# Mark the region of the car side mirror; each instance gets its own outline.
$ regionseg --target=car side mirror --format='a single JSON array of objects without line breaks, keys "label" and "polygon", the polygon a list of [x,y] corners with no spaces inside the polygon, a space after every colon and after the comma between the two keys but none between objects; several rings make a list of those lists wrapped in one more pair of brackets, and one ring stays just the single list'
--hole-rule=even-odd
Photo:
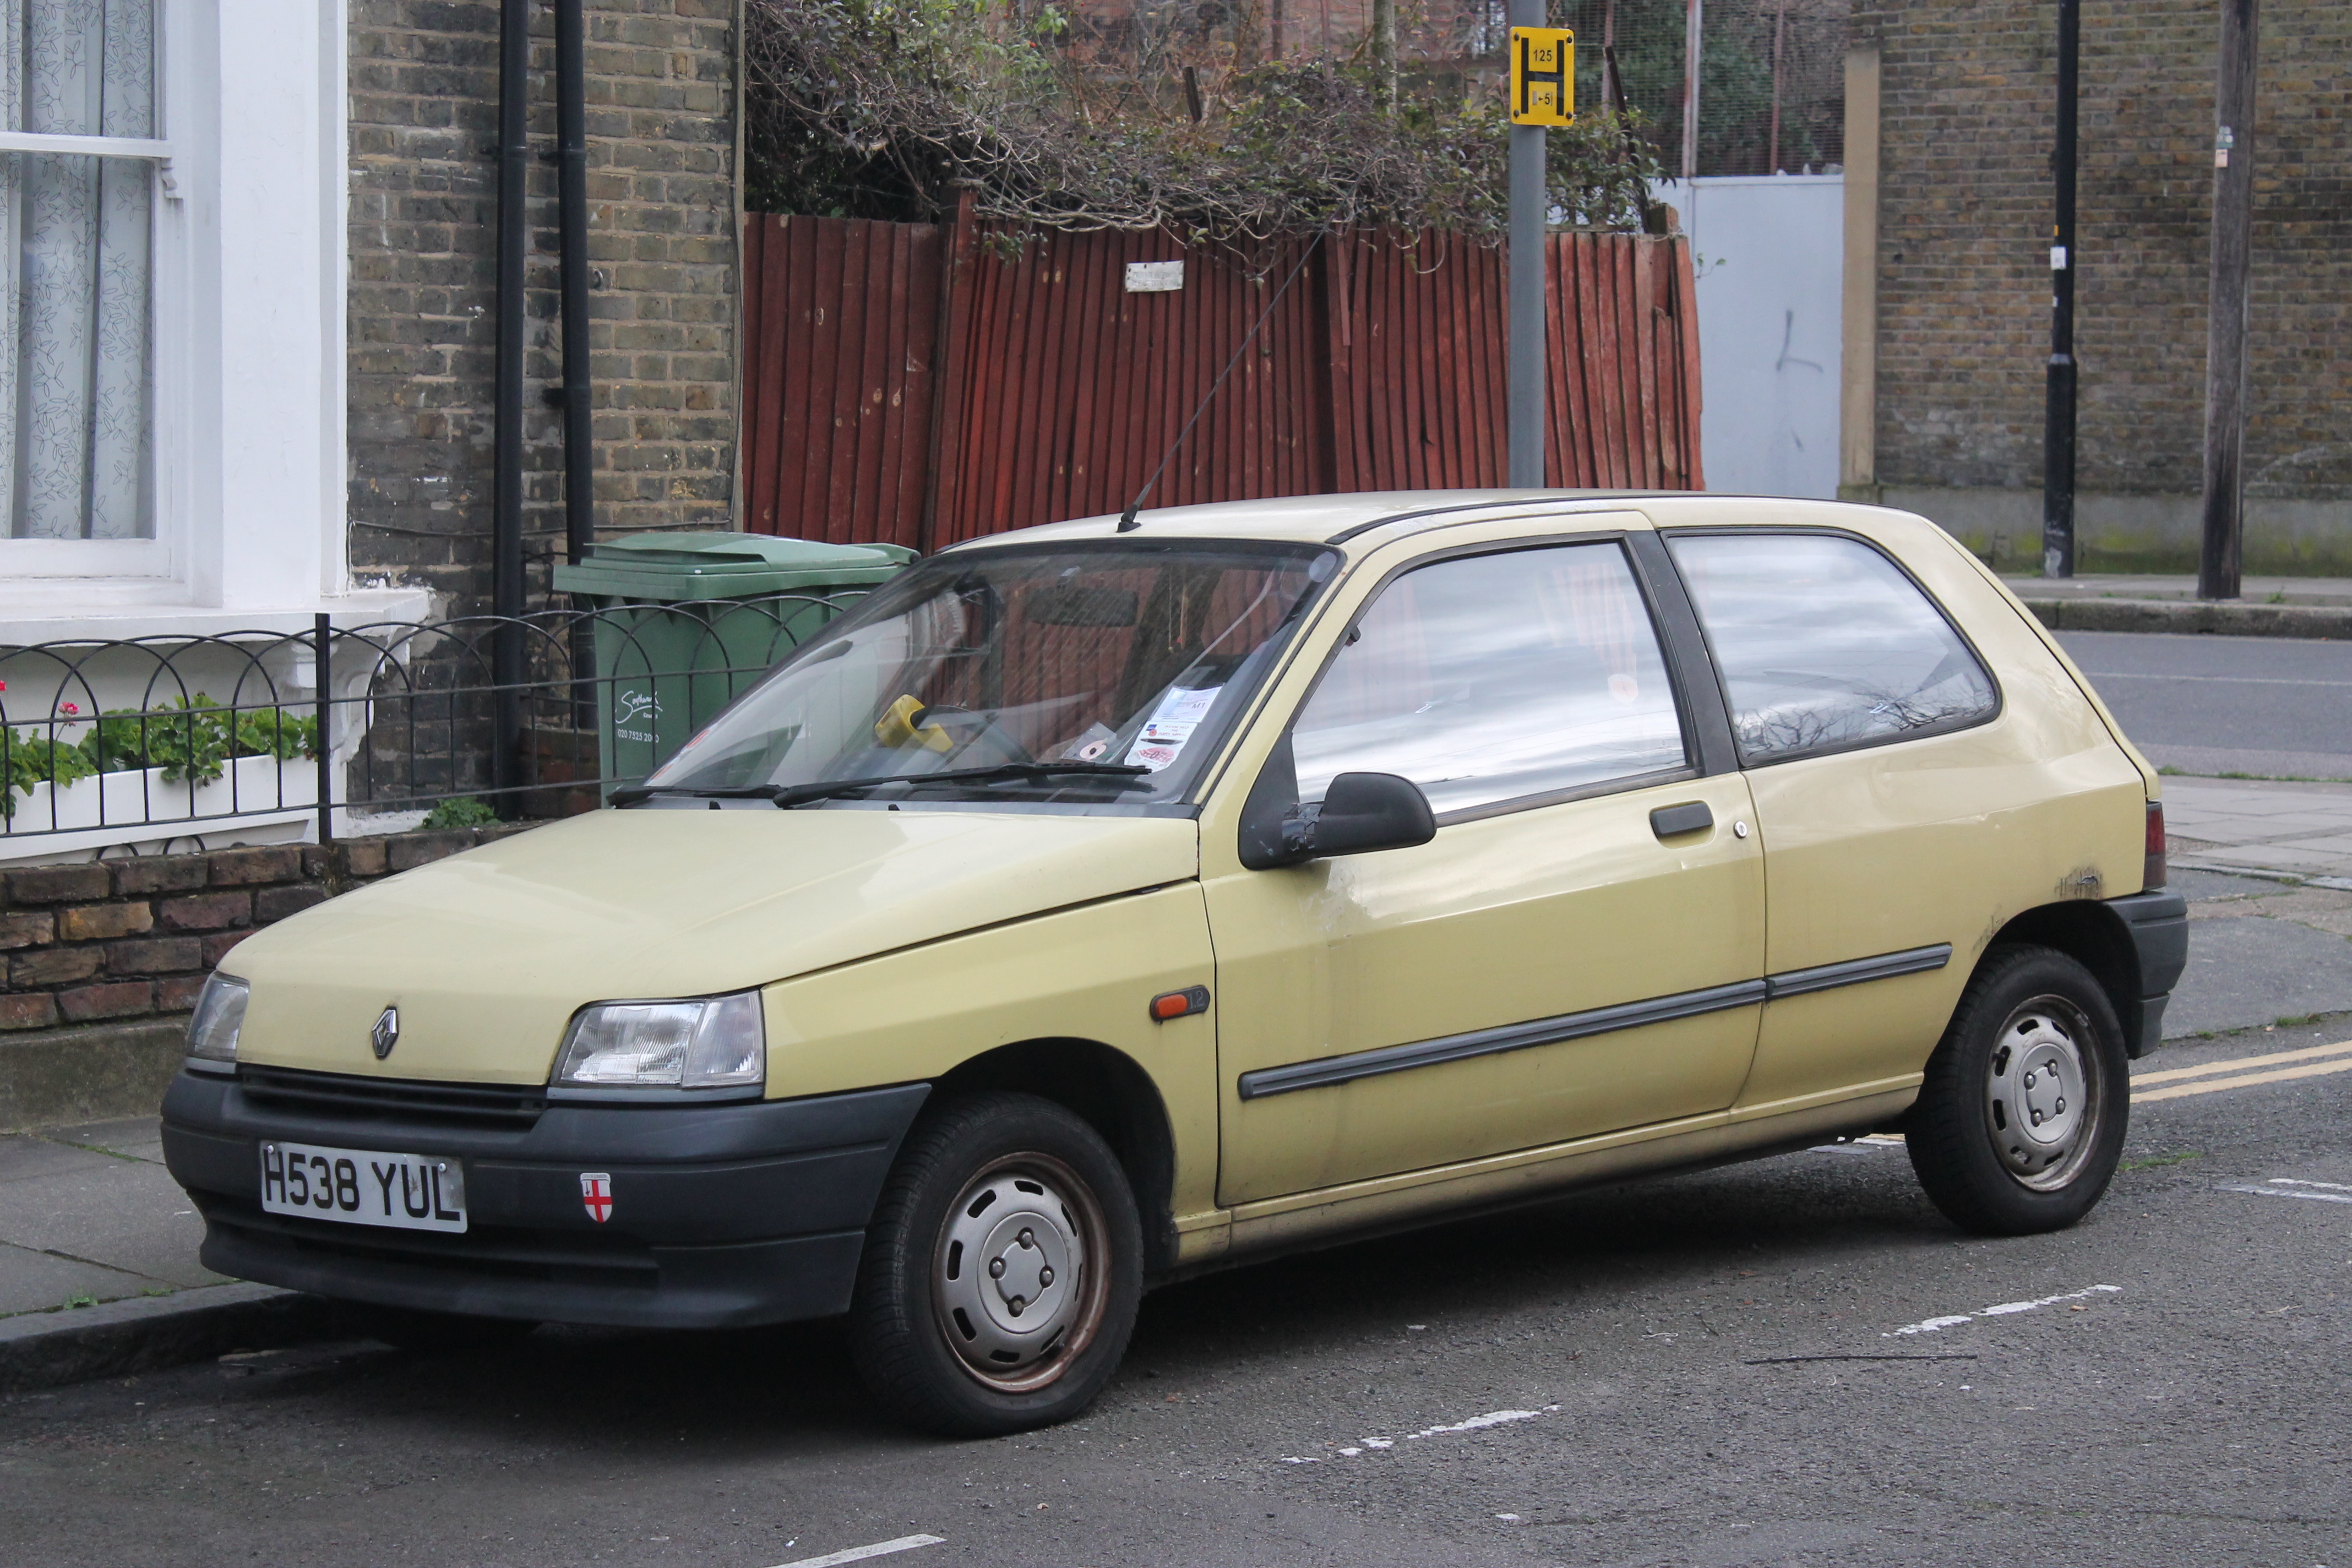
[{"label": "car side mirror", "polygon": [[1433,814],[1423,793],[1409,780],[1394,774],[1358,772],[1338,774],[1320,803],[1301,807],[1290,734],[1285,732],[1273,748],[1244,804],[1237,847],[1239,861],[1249,869],[1276,868],[1330,856],[1411,847],[1431,841],[1436,832]]},{"label": "car side mirror", "polygon": [[1417,846],[1433,840],[1437,826],[1426,796],[1412,781],[1395,774],[1364,772],[1339,773],[1332,781],[1320,805],[1284,822],[1283,843],[1285,863]]}]

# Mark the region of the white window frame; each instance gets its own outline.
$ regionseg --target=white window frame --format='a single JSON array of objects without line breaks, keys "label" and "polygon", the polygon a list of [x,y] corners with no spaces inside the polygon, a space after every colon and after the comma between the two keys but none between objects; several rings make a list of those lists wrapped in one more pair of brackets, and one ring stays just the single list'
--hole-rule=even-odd
[{"label": "white window frame", "polygon": [[154,471],[152,537],[128,540],[24,540],[0,537],[0,583],[16,592],[37,589],[60,577],[87,591],[110,580],[152,590],[175,575],[169,489],[171,442],[163,394],[167,367],[173,366],[180,342],[167,343],[166,297],[184,294],[177,288],[185,268],[185,211],[170,134],[189,101],[174,68],[185,52],[172,33],[185,5],[158,0],[152,71],[155,139],[0,131],[0,154],[25,152],[147,161],[151,171],[151,229],[149,311],[150,444]]},{"label": "white window frame", "polygon": [[431,600],[423,591],[353,592],[348,577],[345,433],[348,182],[347,0],[158,0],[157,139],[11,134],[0,149],[146,158],[157,179],[151,291],[154,538],[141,540],[0,540],[0,642],[299,627],[321,609],[349,619],[421,618]]}]

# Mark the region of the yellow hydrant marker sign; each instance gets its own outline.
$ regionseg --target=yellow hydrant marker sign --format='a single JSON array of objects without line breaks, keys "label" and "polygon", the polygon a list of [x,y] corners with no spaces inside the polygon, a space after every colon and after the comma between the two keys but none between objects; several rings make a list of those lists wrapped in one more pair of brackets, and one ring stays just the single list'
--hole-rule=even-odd
[{"label": "yellow hydrant marker sign", "polygon": [[1568,28],[1515,27],[1510,29],[1509,119],[1513,124],[1560,128],[1572,124],[1574,110],[1573,64],[1573,32]]}]

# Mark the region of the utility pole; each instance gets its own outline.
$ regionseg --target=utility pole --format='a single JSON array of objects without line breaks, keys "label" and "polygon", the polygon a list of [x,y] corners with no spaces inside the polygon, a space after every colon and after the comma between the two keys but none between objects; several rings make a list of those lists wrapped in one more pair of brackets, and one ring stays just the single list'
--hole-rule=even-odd
[{"label": "utility pole", "polygon": [[1696,177],[1700,121],[1700,97],[1704,25],[1704,0],[1686,0],[1685,82],[1680,178],[1685,185]]},{"label": "utility pole", "polygon": [[1511,489],[1539,489],[1545,484],[1547,227],[1546,126],[1570,124],[1573,110],[1573,34],[1546,26],[1546,0],[1509,0],[1509,97],[1508,244],[1507,414],[1507,476]]},{"label": "utility pole", "polygon": [[2197,595],[2206,600],[2237,598],[2241,593],[2248,316],[2257,47],[2257,0],[2221,0],[2212,197],[2201,545]]},{"label": "utility pole", "polygon": [[2072,578],[2076,563],[2074,515],[2076,454],[2077,365],[2073,352],[2075,265],[2075,239],[2080,18],[2079,0],[2059,0],[2056,129],[2053,160],[2055,213],[2050,256],[2052,291],[2051,348],[2046,373],[2042,545],[2044,577]]}]

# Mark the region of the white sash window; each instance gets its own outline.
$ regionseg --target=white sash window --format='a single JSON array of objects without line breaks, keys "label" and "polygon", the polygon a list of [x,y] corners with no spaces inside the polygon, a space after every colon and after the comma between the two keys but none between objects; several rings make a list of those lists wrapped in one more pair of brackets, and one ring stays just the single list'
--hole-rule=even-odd
[{"label": "white sash window", "polygon": [[156,198],[171,190],[171,143],[161,136],[156,0],[0,0],[5,6],[5,120],[0,120],[0,500],[8,519],[0,537],[16,541],[92,542],[156,539],[154,297]]}]

